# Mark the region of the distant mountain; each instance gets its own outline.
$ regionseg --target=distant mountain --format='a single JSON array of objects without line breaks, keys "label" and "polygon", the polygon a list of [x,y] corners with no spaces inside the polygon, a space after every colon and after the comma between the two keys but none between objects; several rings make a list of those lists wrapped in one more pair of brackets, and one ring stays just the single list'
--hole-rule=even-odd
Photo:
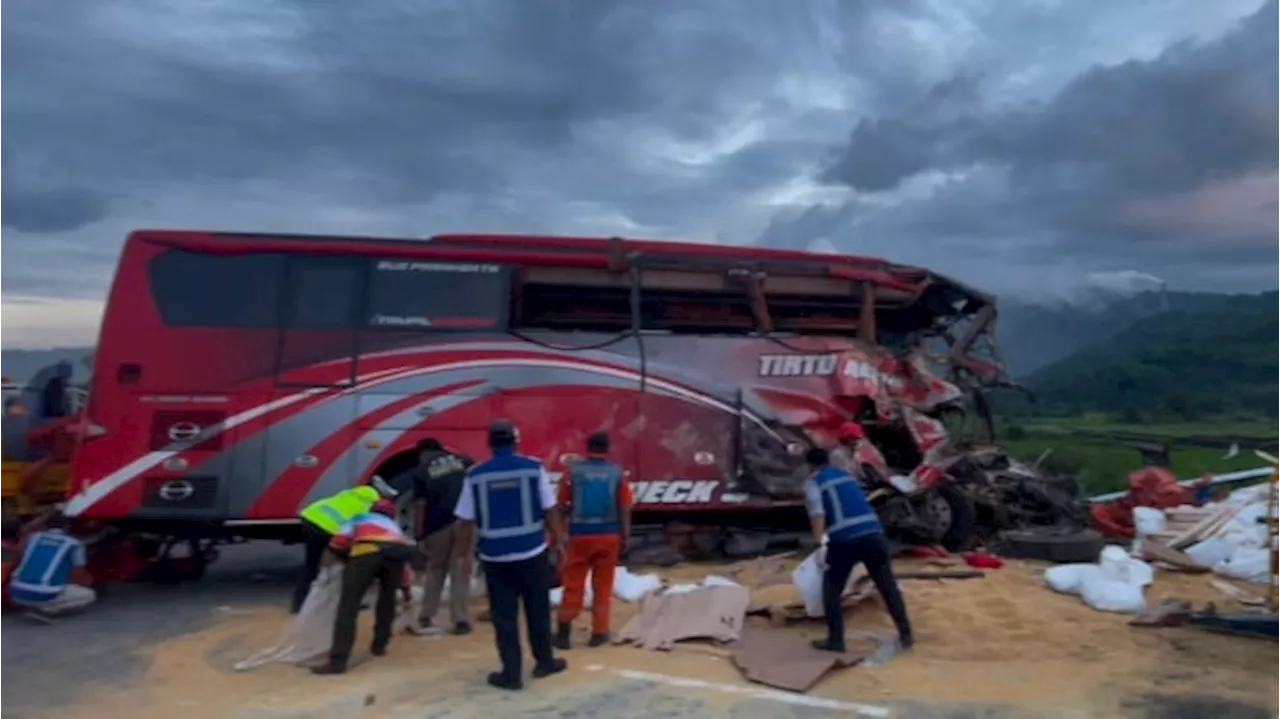
[{"label": "distant mountain", "polygon": [[0,351],[0,371],[12,382],[21,384],[33,376],[41,369],[64,359],[71,362],[75,371],[74,381],[79,381],[88,377],[90,369],[84,361],[93,351],[91,347],[73,347],[35,350],[11,349]]},{"label": "distant mountain", "polygon": [[1024,377],[1041,368],[1114,335],[1138,321],[1165,311],[1197,311],[1231,299],[1232,295],[1172,292],[1145,292],[1129,296],[1096,294],[1085,300],[1071,303],[1035,304],[1001,299],[998,304],[999,314],[996,328],[997,336],[1007,368],[1012,376]]},{"label": "distant mountain", "polygon": [[1070,413],[1100,411],[1140,419],[1146,416],[1190,418],[1232,414],[1275,416],[1280,398],[1280,327],[1277,310],[1280,294],[1272,292],[1253,295],[1205,295],[1181,297],[1168,312],[1146,316],[1084,349],[1038,369],[1023,380],[1036,394],[1038,411]]}]

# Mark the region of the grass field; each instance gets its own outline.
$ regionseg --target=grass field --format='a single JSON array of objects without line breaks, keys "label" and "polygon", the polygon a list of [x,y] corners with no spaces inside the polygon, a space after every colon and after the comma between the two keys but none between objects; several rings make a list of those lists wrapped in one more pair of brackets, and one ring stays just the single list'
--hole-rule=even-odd
[{"label": "grass field", "polygon": [[[1034,462],[1046,450],[1053,450],[1043,464],[1051,470],[1076,474],[1089,494],[1124,489],[1128,474],[1143,465],[1141,455],[1130,443],[1130,436],[1139,434],[1169,446],[1174,473],[1184,480],[1208,472],[1215,474],[1263,466],[1263,462],[1248,449],[1251,444],[1274,443],[1280,430],[1274,420],[1207,422],[1145,425],[1110,423],[1092,417],[1020,419],[1000,427],[1000,442],[1015,458]],[[1179,443],[1178,438],[1224,437],[1242,444],[1240,454],[1232,459],[1223,459],[1227,449]],[[1109,437],[1111,432],[1125,434],[1125,438]]]}]

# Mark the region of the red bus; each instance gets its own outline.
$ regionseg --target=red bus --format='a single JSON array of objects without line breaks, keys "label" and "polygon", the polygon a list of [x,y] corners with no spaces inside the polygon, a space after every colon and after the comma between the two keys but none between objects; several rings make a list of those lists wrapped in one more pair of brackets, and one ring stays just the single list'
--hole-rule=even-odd
[{"label": "red bus", "polygon": [[[450,235],[414,240],[143,230],[129,235],[110,291],[97,349],[85,420],[95,429],[74,454],[68,514],[162,537],[212,541],[232,536],[287,538],[304,504],[374,476],[393,478],[413,464],[413,445],[427,435],[478,458],[485,455],[485,428],[497,416],[518,423],[523,451],[541,457],[555,474],[580,455],[589,432],[608,430],[616,458],[635,481],[640,515],[658,522],[798,505],[802,449],[830,438],[841,421],[907,409],[922,482],[934,482],[927,455],[947,434],[930,413],[961,398],[968,379],[998,376],[999,362],[976,350],[996,315],[991,298],[929,271],[872,258],[717,245],[604,238]],[[930,373],[922,337],[949,340],[948,381]]]}]

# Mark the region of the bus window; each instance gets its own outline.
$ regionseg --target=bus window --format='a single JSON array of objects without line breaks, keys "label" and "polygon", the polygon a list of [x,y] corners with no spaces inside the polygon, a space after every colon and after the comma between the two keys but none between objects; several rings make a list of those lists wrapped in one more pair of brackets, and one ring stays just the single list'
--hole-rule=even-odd
[{"label": "bus window", "polygon": [[170,248],[150,261],[148,268],[148,279],[153,300],[163,322],[168,326],[222,328],[272,328],[278,325],[279,296],[283,264],[282,254],[216,255]]},{"label": "bus window", "polygon": [[373,261],[370,273],[369,299],[365,314],[365,325],[372,329],[407,332],[430,330],[492,330],[505,328],[506,319],[508,272],[502,265],[490,264],[382,259]]},{"label": "bus window", "polygon": [[285,283],[285,298],[277,348],[277,383],[284,385],[323,386],[346,386],[354,381],[356,338],[354,330],[363,294],[365,264],[357,259],[346,257],[295,255],[289,257]]},{"label": "bus window", "polygon": [[291,260],[289,268],[289,296],[285,311],[285,325],[290,329],[312,329],[351,328],[357,315],[362,268],[359,263],[342,258],[308,258],[298,257]]},{"label": "bus window", "polygon": [[[569,331],[626,332],[633,327],[630,279],[626,274],[599,270],[555,268],[529,268],[522,273],[513,327]],[[721,335],[740,335],[755,332],[755,325],[749,299],[741,289],[726,285],[722,275],[708,273],[645,271],[640,297],[640,329],[648,331]]]}]

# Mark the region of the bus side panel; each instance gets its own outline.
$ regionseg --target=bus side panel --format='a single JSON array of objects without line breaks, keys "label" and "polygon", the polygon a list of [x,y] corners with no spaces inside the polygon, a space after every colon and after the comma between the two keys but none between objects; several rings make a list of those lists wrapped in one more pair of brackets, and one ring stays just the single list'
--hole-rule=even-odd
[{"label": "bus side panel", "polygon": [[640,473],[645,483],[638,488],[637,504],[647,509],[671,509],[675,505],[706,508],[719,504],[723,496],[734,489],[737,472],[737,446],[739,429],[738,400],[739,377],[735,376],[733,363],[727,361],[742,342],[737,338],[655,335],[644,339],[649,378],[640,404],[644,425],[637,448],[640,459]]},{"label": "bus side panel", "polygon": [[264,480],[254,503],[252,513],[254,519],[287,519],[295,517],[324,477],[337,476],[343,483],[332,491],[355,485],[354,460],[347,451],[355,441],[358,430],[353,425],[357,408],[357,397],[334,390],[327,390],[300,412],[272,424],[265,432],[262,476]]},{"label": "bus side panel", "polygon": [[245,468],[251,478],[254,473],[252,467],[242,468],[237,461],[240,427],[225,427],[229,419],[248,409],[247,404],[253,402],[253,394],[152,392],[135,394],[133,416],[145,423],[148,449],[169,455],[141,474],[136,481],[137,506],[130,514],[131,518],[154,520],[222,520],[228,517],[228,503],[233,487],[244,479],[238,473]]},{"label": "bus side panel", "polygon": [[598,431],[608,432],[610,440],[609,458],[621,465],[631,479],[637,475],[636,438],[643,428],[639,418],[640,407],[638,386],[623,388],[607,388],[586,384],[539,387],[504,392],[502,396],[502,415],[513,420],[519,429],[521,451],[540,458],[555,479],[571,471],[572,464],[585,456],[588,435]]}]

